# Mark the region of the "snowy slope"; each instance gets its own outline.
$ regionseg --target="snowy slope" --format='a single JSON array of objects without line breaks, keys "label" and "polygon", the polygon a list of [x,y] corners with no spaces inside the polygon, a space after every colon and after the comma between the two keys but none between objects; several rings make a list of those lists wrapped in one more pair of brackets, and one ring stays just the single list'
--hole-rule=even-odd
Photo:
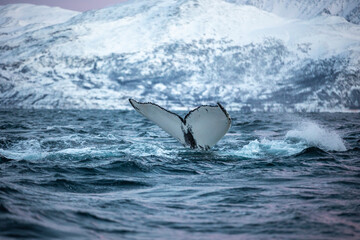
[{"label": "snowy slope", "polygon": [[294,18],[309,19],[322,14],[327,14],[344,17],[346,19],[350,22],[357,24],[360,24],[360,1],[356,0],[290,0],[226,0],[229,2],[240,4],[249,5],[254,6],[260,9],[277,14],[279,16],[287,18]]},{"label": "snowy slope", "polygon": [[54,7],[40,6],[28,4],[11,4],[9,5],[0,6],[0,35],[2,40],[10,39],[14,37],[22,34],[26,32],[32,31],[52,25],[64,22],[78,14],[79,12],[72,11]]},{"label": "snowy slope", "polygon": [[171,108],[186,108],[203,103],[207,104],[219,101],[231,109],[303,111],[346,111],[360,108],[360,26],[350,23],[343,18],[326,14],[303,20],[283,18],[255,7],[231,3],[221,0],[158,0],[150,1],[134,0],[111,7],[82,13],[70,18],[64,18],[64,22],[16,35],[10,41],[0,39],[0,107],[72,108],[128,108],[127,98],[131,97],[139,100],[154,101]]}]

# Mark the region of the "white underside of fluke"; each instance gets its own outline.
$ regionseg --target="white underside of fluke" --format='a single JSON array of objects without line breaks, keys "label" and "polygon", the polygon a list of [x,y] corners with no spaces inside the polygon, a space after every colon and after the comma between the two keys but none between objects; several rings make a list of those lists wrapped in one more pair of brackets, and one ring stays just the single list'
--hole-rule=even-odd
[{"label": "white underside of fluke", "polygon": [[129,100],[134,109],[150,120],[154,122],[165,131],[186,146],[193,148],[208,149],[215,145],[226,133],[230,127],[231,121],[229,115],[223,107],[219,104],[212,106],[207,105],[205,106],[200,106],[191,111],[183,118],[178,115],[163,108],[153,103],[141,103],[129,98]]}]

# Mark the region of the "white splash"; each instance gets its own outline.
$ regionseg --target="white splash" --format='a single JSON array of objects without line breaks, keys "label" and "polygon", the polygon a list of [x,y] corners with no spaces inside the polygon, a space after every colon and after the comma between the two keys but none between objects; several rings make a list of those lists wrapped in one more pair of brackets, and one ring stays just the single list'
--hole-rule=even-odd
[{"label": "white splash", "polygon": [[293,139],[302,141],[309,145],[318,147],[325,150],[332,151],[346,151],[346,148],[342,139],[339,134],[332,130],[325,129],[325,128],[318,125],[316,122],[307,121],[302,123],[295,129],[289,131],[286,135],[286,139]]}]

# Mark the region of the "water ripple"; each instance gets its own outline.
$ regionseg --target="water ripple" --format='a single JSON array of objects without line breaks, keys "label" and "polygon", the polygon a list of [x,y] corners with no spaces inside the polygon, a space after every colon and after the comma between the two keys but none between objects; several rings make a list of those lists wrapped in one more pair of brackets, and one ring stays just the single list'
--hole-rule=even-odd
[{"label": "water ripple", "polygon": [[[122,111],[49,111],[8,110],[3,113],[0,122],[0,213],[0,238],[9,239],[124,239],[242,239],[357,239],[360,232],[359,201],[360,163],[359,159],[360,119],[359,115],[333,114],[284,115],[231,112],[233,124],[228,134],[209,151],[192,150],[182,146],[157,127],[134,112]],[[351,119],[346,122],[340,119]]]}]

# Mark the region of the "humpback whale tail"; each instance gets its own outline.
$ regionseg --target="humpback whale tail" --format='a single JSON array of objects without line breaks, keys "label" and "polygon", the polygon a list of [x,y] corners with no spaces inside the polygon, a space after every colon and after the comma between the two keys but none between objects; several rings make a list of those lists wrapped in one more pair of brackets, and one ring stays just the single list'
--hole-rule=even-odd
[{"label": "humpback whale tail", "polygon": [[198,148],[206,150],[210,149],[213,146],[224,136],[230,127],[231,123],[231,120],[227,112],[219,102],[215,106],[207,105],[200,106],[191,111],[183,118],[176,114],[163,108],[156,104],[150,102],[144,103],[138,102],[132,99],[129,99],[130,104],[134,107],[134,109],[147,118],[152,121],[184,145],[193,148]]}]

